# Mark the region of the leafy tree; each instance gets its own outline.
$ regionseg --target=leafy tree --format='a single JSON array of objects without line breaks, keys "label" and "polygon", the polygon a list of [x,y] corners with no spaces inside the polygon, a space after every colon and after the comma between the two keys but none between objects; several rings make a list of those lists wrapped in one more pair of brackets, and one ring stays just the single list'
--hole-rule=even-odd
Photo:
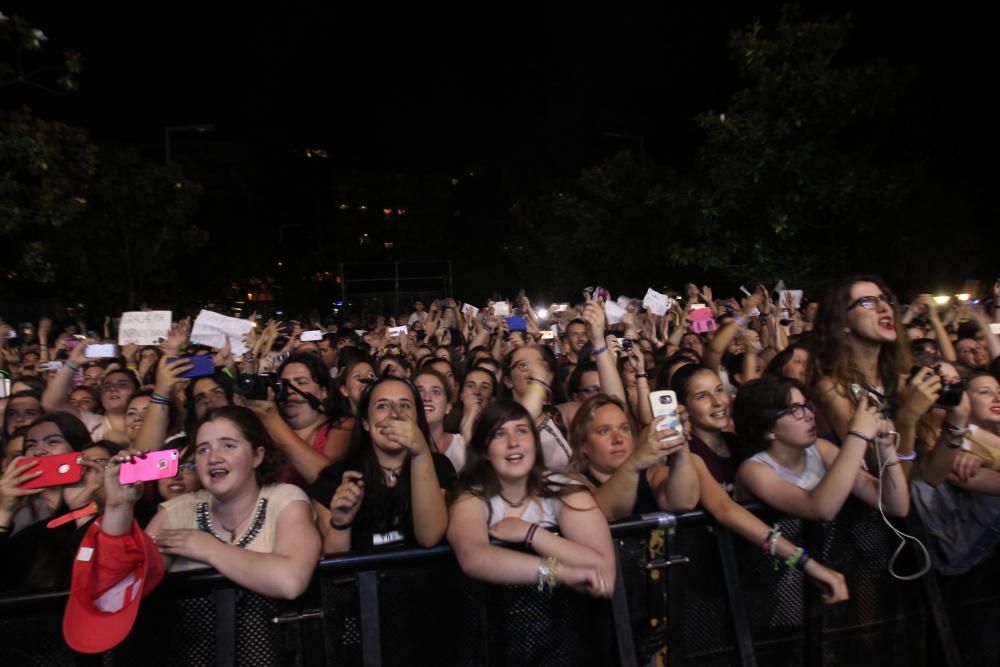
[{"label": "leafy tree", "polygon": [[706,137],[698,159],[700,225],[703,241],[717,243],[729,257],[725,267],[755,278],[769,280],[784,277],[796,280],[826,272],[843,273],[873,258],[867,251],[888,234],[895,233],[893,214],[911,193],[908,171],[882,162],[878,154],[878,120],[893,113],[900,88],[898,75],[883,63],[854,66],[837,65],[836,60],[850,32],[850,18],[800,20],[794,10],[786,9],[772,35],[765,35],[759,22],[732,36],[731,50],[747,85],[733,95],[725,113],[706,112],[697,119]]},{"label": "leafy tree", "polygon": [[89,192],[86,210],[77,223],[57,231],[46,239],[47,256],[54,283],[66,286],[68,293],[107,308],[134,307],[145,300],[161,298],[171,303],[178,296],[173,293],[180,272],[198,270],[184,261],[207,242],[207,233],[195,226],[192,220],[202,192],[198,185],[182,178],[179,166],[162,164],[143,159],[135,151],[102,149],[96,173]]},{"label": "leafy tree", "polygon": [[739,281],[773,281],[780,277],[804,286],[865,266],[875,269],[886,244],[898,244],[899,212],[913,191],[911,170],[885,160],[878,150],[884,127],[878,123],[891,116],[901,88],[899,75],[884,64],[844,65],[836,61],[850,30],[850,18],[801,20],[794,10],[786,9],[773,33],[766,34],[758,22],[733,35],[730,49],[745,82],[722,112],[708,110],[696,119],[705,136],[690,174],[679,174],[619,155],[585,171],[563,191],[518,205],[514,230],[532,241],[519,251],[528,273],[533,266],[552,270],[559,285],[604,280],[634,291],[652,276],[664,281],[713,276]]}]

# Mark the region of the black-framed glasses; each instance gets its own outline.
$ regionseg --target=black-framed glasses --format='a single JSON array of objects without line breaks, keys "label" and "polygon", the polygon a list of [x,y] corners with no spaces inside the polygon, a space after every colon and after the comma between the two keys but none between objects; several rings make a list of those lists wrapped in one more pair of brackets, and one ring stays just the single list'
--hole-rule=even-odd
[{"label": "black-framed glasses", "polygon": [[876,296],[865,296],[858,299],[849,306],[846,310],[851,310],[859,306],[867,310],[875,310],[878,306],[878,302],[880,301],[891,307],[896,306],[896,300],[894,296],[885,294],[880,294]]},{"label": "black-framed glasses", "polygon": [[778,412],[776,416],[777,420],[789,415],[796,420],[802,420],[806,415],[806,411],[812,414],[815,414],[815,407],[812,401],[807,401],[804,403],[798,403],[790,405],[789,407]]}]

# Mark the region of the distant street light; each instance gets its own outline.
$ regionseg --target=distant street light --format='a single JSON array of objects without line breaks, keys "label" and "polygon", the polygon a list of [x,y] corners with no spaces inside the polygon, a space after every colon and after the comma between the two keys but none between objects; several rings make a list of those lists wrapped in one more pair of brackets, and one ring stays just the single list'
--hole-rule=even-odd
[{"label": "distant street light", "polygon": [[187,125],[165,126],[164,131],[165,163],[169,165],[172,161],[171,156],[171,149],[170,136],[171,132],[196,132],[201,133],[214,132],[215,128],[214,124],[189,124]]}]

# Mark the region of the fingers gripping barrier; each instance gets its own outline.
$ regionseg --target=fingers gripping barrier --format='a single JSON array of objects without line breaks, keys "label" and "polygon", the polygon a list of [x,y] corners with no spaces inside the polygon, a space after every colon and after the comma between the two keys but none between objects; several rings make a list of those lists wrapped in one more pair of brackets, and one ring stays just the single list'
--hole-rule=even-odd
[{"label": "fingers gripping barrier", "polygon": [[534,586],[493,586],[466,578],[447,546],[351,554],[321,561],[309,591],[296,601],[276,601],[241,589],[211,570],[170,576],[144,603],[135,628],[125,643],[101,656],[74,655],[63,643],[59,627],[67,593],[60,591],[0,598],[0,664],[5,665],[512,665],[841,665],[862,661],[914,665],[994,664],[1000,649],[1000,634],[985,629],[1000,627],[1000,569],[995,556],[960,578],[928,575],[914,582],[900,582],[887,575],[886,564],[896,543],[871,508],[849,504],[836,522],[809,524],[751,507],[766,523],[780,522],[782,533],[846,575],[851,601],[833,606],[824,605],[801,573],[774,568],[758,547],[730,534],[699,511],[681,515],[658,514],[620,522],[611,527],[619,560],[616,592],[611,600],[596,600],[568,588],[540,594]]}]

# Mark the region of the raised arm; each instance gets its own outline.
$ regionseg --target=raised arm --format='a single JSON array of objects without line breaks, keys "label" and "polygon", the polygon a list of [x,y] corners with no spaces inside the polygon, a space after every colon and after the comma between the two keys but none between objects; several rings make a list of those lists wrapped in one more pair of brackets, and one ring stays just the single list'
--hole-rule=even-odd
[{"label": "raised arm", "polygon": [[438,479],[429,445],[420,430],[416,422],[408,419],[393,419],[385,420],[382,427],[382,432],[385,437],[407,449],[410,455],[410,470],[411,504],[414,534],[417,542],[423,547],[430,547],[439,543],[444,536],[447,526],[448,517],[444,494]]},{"label": "raised arm", "polygon": [[[166,355],[159,360],[153,399],[145,415],[134,445],[136,449],[143,451],[152,451],[162,449],[168,433],[170,418],[171,403],[163,401],[163,398],[172,399],[180,374],[192,368],[191,362],[185,358],[177,358],[168,364]],[[193,441],[195,434],[188,434]]]},{"label": "raised arm", "polygon": [[875,407],[864,397],[848,429],[861,435],[850,434],[843,442],[839,450],[832,444],[819,440],[816,445],[827,466],[827,471],[818,485],[811,490],[807,491],[781,478],[775,470],[768,465],[750,460],[746,461],[740,466],[737,476],[739,483],[754,496],[778,510],[800,518],[824,521],[831,520],[836,517],[847,497],[855,487],[860,467],[868,442],[873,440],[879,431],[889,429],[880,427],[883,421]]},{"label": "raised arm", "polygon": [[626,397],[614,357],[609,351],[605,338],[606,319],[602,305],[588,298],[584,308],[583,319],[587,322],[591,342],[593,346],[593,356],[596,362],[602,392],[625,402]]},{"label": "raised arm", "polygon": [[645,365],[645,358],[643,352],[634,346],[627,352],[628,360],[635,372],[635,394],[634,414],[641,427],[651,423],[653,419],[652,410],[649,402],[650,386],[649,378]]},{"label": "raised arm", "polygon": [[[692,468],[687,475],[682,468],[676,476],[674,470],[661,465],[666,457],[686,449],[686,442],[673,429],[655,430],[666,417],[659,417],[642,433],[632,453],[606,481],[594,491],[595,501],[608,521],[618,520],[631,515],[636,501],[640,476],[652,471],[649,480],[661,508],[668,511],[689,510],[696,504],[698,496],[697,478]],[[686,460],[689,453],[678,454],[683,460],[677,463],[683,468],[689,468],[690,462]]]},{"label": "raised arm", "polygon": [[704,365],[714,370],[718,371],[721,363],[722,357],[732,341],[735,338],[740,334],[741,328],[740,324],[734,320],[731,320],[718,330],[713,338],[705,348],[703,360]]},{"label": "raised arm", "polygon": [[95,342],[89,339],[80,342],[71,352],[65,364],[57,371],[55,376],[48,383],[42,397],[42,407],[47,412],[64,411],[76,415],[80,414],[69,402],[69,394],[72,388],[72,382],[74,374],[86,363],[85,350],[86,346]]}]

